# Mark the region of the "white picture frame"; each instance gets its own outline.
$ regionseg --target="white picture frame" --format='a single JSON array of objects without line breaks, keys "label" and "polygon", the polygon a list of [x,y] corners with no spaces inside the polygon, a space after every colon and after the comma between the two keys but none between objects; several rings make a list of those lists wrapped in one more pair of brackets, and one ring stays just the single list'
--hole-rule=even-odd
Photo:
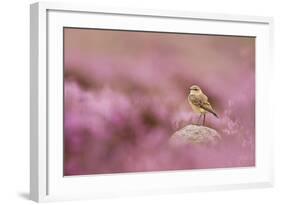
[{"label": "white picture frame", "polygon": [[[271,109],[265,111],[264,107],[270,107],[269,96],[273,69],[272,63],[273,19],[269,17],[248,16],[178,11],[165,11],[132,9],[98,8],[93,5],[89,5],[65,3],[42,3],[31,4],[30,21],[30,51],[31,55],[30,64],[30,116],[31,122],[30,133],[30,198],[35,201],[45,201],[79,199],[146,194],[153,194],[227,189],[261,187],[273,186],[273,134],[270,128],[270,122],[273,118]],[[66,26],[71,26],[135,30],[168,31],[187,32],[205,34],[238,35],[248,35],[255,36],[257,40],[256,55],[256,166],[252,168],[246,168],[178,171],[168,172],[139,173],[67,177],[63,177],[62,166],[62,106],[63,91],[62,86],[62,28]]]}]

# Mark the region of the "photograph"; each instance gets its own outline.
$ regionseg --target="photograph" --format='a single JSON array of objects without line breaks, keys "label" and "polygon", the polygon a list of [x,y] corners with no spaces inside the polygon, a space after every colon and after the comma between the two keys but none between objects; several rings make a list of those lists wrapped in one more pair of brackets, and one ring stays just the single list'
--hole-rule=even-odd
[{"label": "photograph", "polygon": [[256,109],[255,76],[256,72],[255,59],[256,37],[252,36],[218,35],[212,34],[166,32],[134,30],[118,30],[93,28],[63,27],[63,34],[63,176],[69,176],[149,172],[216,169],[255,167],[256,163],[255,146],[256,135],[255,130],[256,120],[255,113]]}]

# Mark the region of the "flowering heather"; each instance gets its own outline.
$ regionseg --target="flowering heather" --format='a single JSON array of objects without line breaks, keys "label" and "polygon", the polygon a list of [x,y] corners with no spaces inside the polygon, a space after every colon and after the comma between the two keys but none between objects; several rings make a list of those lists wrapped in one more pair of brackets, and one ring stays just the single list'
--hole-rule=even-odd
[{"label": "flowering heather", "polygon": [[[235,37],[200,35],[97,30],[91,29],[75,29],[65,28],[64,33],[64,150],[64,175],[73,175],[176,170],[255,166],[255,39],[248,37]],[[189,124],[197,123],[198,115],[193,112],[187,101],[189,86],[197,83],[209,97],[210,102],[218,114],[219,118],[207,114],[206,125],[216,130],[222,137],[221,142],[216,146],[185,145],[180,147],[170,147],[169,142],[170,136],[179,129]]]}]

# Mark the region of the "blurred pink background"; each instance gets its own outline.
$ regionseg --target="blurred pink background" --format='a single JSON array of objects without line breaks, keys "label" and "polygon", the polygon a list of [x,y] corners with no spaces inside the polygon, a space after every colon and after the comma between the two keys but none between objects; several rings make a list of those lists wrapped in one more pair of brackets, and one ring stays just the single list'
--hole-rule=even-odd
[{"label": "blurred pink background", "polygon": [[[255,37],[240,37],[161,33],[117,31],[88,29],[78,29],[64,28],[64,175],[76,175],[174,170],[236,167],[255,166]],[[216,118],[211,115],[207,115],[206,122],[207,126],[216,129],[222,137],[221,143],[214,147],[188,145],[176,148],[169,146],[168,140],[175,131],[191,123],[196,123],[198,115],[193,113],[187,101],[189,87],[194,84],[199,85],[208,96],[210,101],[220,118]]]}]

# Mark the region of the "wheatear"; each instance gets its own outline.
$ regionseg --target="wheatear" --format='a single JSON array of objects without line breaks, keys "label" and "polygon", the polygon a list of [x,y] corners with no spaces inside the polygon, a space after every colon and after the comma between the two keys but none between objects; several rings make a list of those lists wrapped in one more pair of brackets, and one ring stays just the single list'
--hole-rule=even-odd
[{"label": "wheatear", "polygon": [[205,116],[207,112],[211,113],[218,118],[218,116],[215,112],[211,105],[208,101],[208,97],[203,93],[199,86],[195,85],[194,85],[190,87],[190,92],[188,96],[188,101],[192,108],[195,112],[200,114],[197,124],[198,124],[202,115],[203,115],[203,126],[205,123]]}]

